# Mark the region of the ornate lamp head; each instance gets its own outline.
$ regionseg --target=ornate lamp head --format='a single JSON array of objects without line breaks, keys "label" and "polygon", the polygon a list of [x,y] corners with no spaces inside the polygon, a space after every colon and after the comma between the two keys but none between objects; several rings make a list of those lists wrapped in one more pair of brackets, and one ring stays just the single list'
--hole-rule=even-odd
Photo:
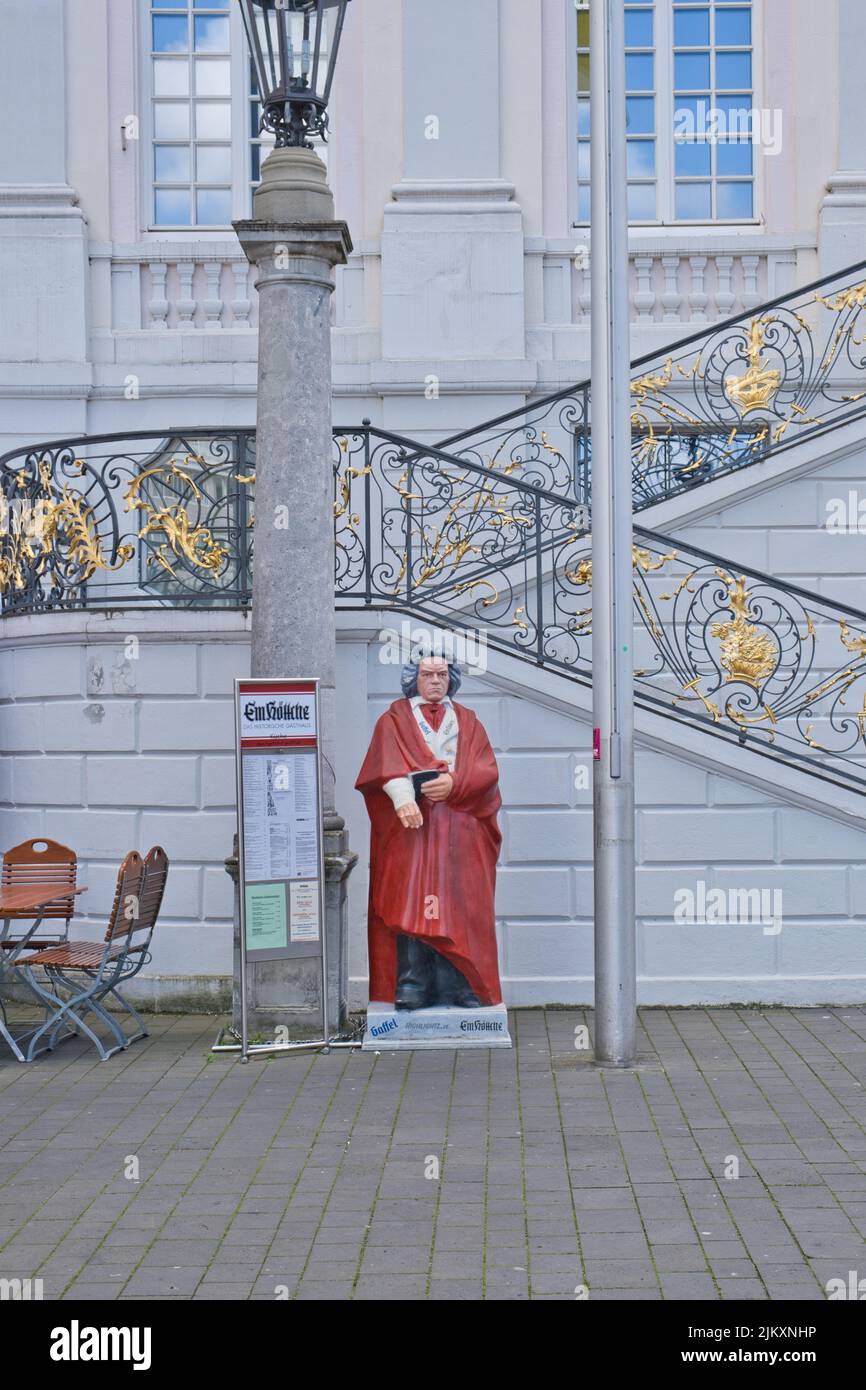
[{"label": "ornate lamp head", "polygon": [[239,0],[262,105],[261,129],[274,133],[277,147],[294,146],[313,148],[309,137],[315,133],[325,139],[328,125],[327,108],[348,0]]}]

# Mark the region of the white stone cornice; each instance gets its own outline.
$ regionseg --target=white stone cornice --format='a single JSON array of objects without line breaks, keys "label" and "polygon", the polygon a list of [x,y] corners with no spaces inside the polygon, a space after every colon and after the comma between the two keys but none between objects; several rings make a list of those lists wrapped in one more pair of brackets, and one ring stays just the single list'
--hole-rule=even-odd
[{"label": "white stone cornice", "polygon": [[405,213],[441,213],[446,214],[488,212],[492,211],[520,214],[522,208],[514,201],[515,185],[499,179],[457,180],[420,180],[404,179],[391,188],[393,202],[385,207],[386,214]]},{"label": "white stone cornice", "polygon": [[[754,240],[754,249],[763,253],[815,250],[817,243],[816,233],[809,231],[771,234],[757,224],[735,229],[720,224],[717,228],[684,226],[629,228],[629,254],[636,255],[677,253],[690,254],[704,253],[711,255],[730,253],[741,254],[748,251],[748,243]],[[577,244],[591,248],[592,235],[590,227],[575,227],[572,238],[525,237],[526,254],[574,255]]]},{"label": "white stone cornice", "polygon": [[0,382],[0,399],[43,399],[47,400],[64,399],[74,399],[78,400],[91,397],[92,393],[89,381],[83,380],[81,382],[69,384],[57,384],[52,382],[36,385],[10,385]]},{"label": "white stone cornice", "polygon": [[163,260],[173,262],[179,260],[200,262],[209,260],[240,261],[247,259],[237,238],[207,241],[194,236],[187,239],[156,239],[131,243],[113,243],[91,242],[89,249],[90,258],[109,259],[114,263],[130,264]]},{"label": "white stone cornice", "polygon": [[[221,400],[231,398],[256,399],[256,382],[241,382],[223,383],[190,383],[182,385],[161,385],[154,386],[138,385],[138,400],[164,400],[168,403],[174,400],[197,399]],[[86,392],[89,400],[127,400],[122,386],[99,385]]]},{"label": "white stone cornice", "polygon": [[866,202],[866,171],[838,171],[831,176],[826,185],[827,192],[822,201],[822,207],[833,206],[863,207]]},{"label": "white stone cornice", "polygon": [[87,221],[78,203],[78,195],[71,186],[63,184],[0,184],[0,217],[11,218],[71,218],[83,222]]},{"label": "white stone cornice", "polygon": [[434,199],[471,197],[499,201],[513,199],[516,186],[502,179],[467,179],[437,180],[403,179],[392,187],[392,195],[396,201],[408,198],[429,198]]},{"label": "white stone cornice", "polygon": [[159,637],[159,641],[183,644],[204,637],[217,639],[222,642],[249,642],[251,618],[249,611],[227,609],[219,611],[194,610],[137,604],[132,605],[73,611],[5,616],[0,627],[0,647],[36,647],[49,646],[83,636],[92,644],[102,642],[116,644],[119,638],[128,633]]}]

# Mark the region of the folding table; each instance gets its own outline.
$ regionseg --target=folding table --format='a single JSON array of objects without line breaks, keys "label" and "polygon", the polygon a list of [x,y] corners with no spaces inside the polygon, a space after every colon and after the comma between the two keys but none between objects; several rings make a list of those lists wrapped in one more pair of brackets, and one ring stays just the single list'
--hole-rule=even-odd
[{"label": "folding table", "polygon": [[[24,1029],[16,1038],[9,1029],[2,1001],[3,980],[22,952],[30,946],[32,937],[42,924],[45,909],[65,901],[86,890],[85,886],[67,887],[34,884],[0,887],[0,919],[2,923],[0,930],[0,1031],[17,1059],[22,1062],[27,1060],[17,1043],[31,1035],[39,1025]],[[12,923],[31,914],[36,918],[20,938],[16,937],[13,945],[7,945],[12,934]],[[48,1043],[40,1051],[49,1050]]]}]

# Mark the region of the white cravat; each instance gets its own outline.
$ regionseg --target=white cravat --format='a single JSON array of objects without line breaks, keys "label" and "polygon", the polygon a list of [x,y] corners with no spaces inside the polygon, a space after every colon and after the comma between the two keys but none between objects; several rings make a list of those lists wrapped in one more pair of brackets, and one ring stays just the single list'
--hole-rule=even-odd
[{"label": "white cravat", "polygon": [[[426,702],[419,694],[410,699],[412,711],[423,738],[431,753],[431,761],[443,761],[447,763],[449,772],[453,773],[457,755],[458,729],[456,714],[450,697],[446,696],[442,702],[446,709],[445,716],[438,730],[434,730],[421,711],[421,705]],[[383,784],[383,790],[390,798],[396,810],[416,799],[410,777],[396,777]],[[419,768],[414,770],[421,771],[426,769]]]}]

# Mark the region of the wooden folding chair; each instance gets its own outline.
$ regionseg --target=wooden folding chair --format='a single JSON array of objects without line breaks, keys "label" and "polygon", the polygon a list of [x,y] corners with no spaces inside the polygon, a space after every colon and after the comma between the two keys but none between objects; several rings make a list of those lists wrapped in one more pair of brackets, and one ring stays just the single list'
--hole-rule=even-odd
[{"label": "wooden folding chair", "polygon": [[[74,850],[53,840],[38,837],[15,846],[4,853],[0,881],[0,896],[8,897],[18,889],[75,890],[78,860]],[[64,944],[68,938],[69,925],[75,909],[75,897],[71,893],[62,900],[35,908],[17,909],[4,906],[0,914],[0,990],[4,976],[10,975],[22,950]],[[0,1030],[19,1060],[25,1060],[19,1045],[30,1033],[29,1028],[15,1039],[10,1031],[4,1003],[0,996]],[[29,926],[13,933],[12,923],[27,921]],[[42,925],[47,921],[58,926],[45,933]]]},{"label": "wooden folding chair", "polygon": [[[62,1025],[77,1027],[93,1041],[103,1060],[148,1034],[140,1015],[119,991],[119,986],[133,977],[151,958],[149,948],[163,897],[169,862],[163,848],[154,846],[143,861],[136,851],[129,851],[120,867],[113,906],[103,943],[74,941],[36,953],[17,962],[32,987],[49,1009],[54,1005],[53,1015],[32,1038],[27,1058],[31,1061],[40,1038],[47,1035],[47,1048],[53,1048]],[[138,1031],[128,1036],[102,1003],[110,994],[138,1026]],[[82,1016],[90,1012],[105,1024],[117,1042],[107,1048]],[[55,993],[50,993],[39,984],[32,969],[42,967]]]},{"label": "wooden folding chair", "polygon": [[[71,848],[43,837],[38,837],[15,846],[4,853],[0,882],[2,890],[20,887],[39,887],[76,888],[77,856]],[[4,920],[36,920],[34,926],[37,931],[45,920],[62,922],[62,927],[50,932],[48,937],[36,937],[34,944],[58,944],[68,938],[69,924],[75,908],[74,898],[70,897],[61,902],[41,908],[37,914],[32,911],[16,912],[3,912]],[[0,946],[8,951],[15,950],[24,942],[33,941],[34,930],[21,935],[8,936],[4,933],[0,941]]]}]

